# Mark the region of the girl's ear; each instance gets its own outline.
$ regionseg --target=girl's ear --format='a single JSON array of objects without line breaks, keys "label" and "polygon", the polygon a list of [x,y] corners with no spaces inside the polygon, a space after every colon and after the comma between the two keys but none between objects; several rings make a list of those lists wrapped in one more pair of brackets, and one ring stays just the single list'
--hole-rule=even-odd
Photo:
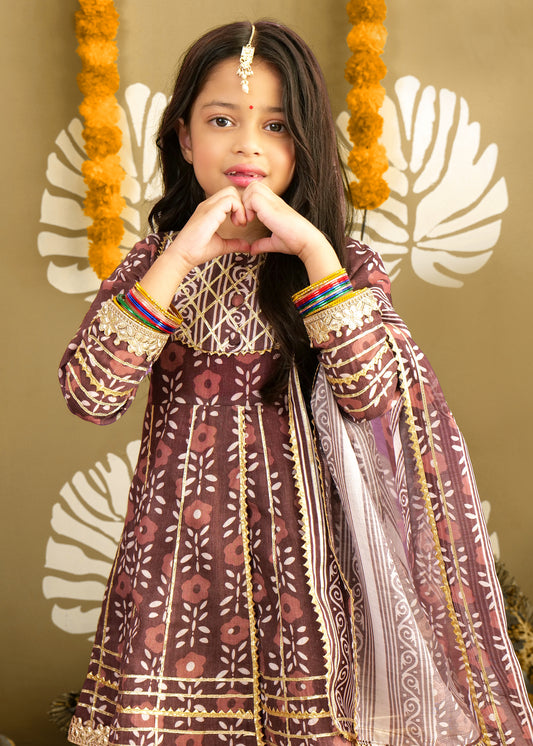
[{"label": "girl's ear", "polygon": [[177,132],[180,146],[182,154],[184,158],[188,163],[192,164],[192,147],[189,129],[184,120],[180,118],[178,122]]}]

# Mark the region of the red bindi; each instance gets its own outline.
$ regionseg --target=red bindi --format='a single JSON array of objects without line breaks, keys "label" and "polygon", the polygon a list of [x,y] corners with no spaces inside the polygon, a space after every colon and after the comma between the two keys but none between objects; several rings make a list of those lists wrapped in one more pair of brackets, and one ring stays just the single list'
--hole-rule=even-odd
[{"label": "red bindi", "polygon": [[253,105],[249,105],[249,109],[252,110],[254,108]]}]

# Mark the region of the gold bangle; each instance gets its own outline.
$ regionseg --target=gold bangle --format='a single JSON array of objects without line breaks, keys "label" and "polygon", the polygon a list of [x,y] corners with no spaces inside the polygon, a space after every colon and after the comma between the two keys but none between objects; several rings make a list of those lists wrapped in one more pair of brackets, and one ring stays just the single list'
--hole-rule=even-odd
[{"label": "gold bangle", "polygon": [[142,323],[139,318],[135,317],[130,311],[121,305],[118,301],[116,296],[113,296],[111,300],[116,307],[128,318],[138,324]]},{"label": "gold bangle", "polygon": [[316,309],[312,311],[307,314],[306,318],[309,318],[316,314],[320,313],[320,312],[333,307],[349,300],[355,298],[360,291],[350,291],[339,298],[333,300],[326,305],[320,308]]},{"label": "gold bangle", "polygon": [[345,269],[341,267],[341,269],[314,283],[297,292],[292,297],[293,302],[295,302],[308,293],[324,284],[341,276],[347,274]]},{"label": "gold bangle", "polygon": [[156,309],[168,319],[178,325],[182,323],[183,319],[180,313],[171,305],[169,306],[170,312],[155,301],[140,284],[139,282],[136,282],[134,287],[146,300],[152,304],[155,309]]}]

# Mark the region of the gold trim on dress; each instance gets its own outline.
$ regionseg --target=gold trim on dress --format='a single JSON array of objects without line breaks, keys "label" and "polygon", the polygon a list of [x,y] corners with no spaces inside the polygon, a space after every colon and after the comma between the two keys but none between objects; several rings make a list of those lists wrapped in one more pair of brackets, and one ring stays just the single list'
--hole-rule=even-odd
[{"label": "gold trim on dress", "polygon": [[278,618],[280,633],[279,638],[280,660],[282,675],[278,681],[281,685],[283,690],[283,698],[286,703],[287,699],[287,693],[285,661],[283,621],[279,572],[279,562],[276,547],[276,531],[275,510],[270,473],[270,466],[268,458],[268,449],[266,440],[262,415],[262,407],[260,404],[258,410],[258,415],[261,437],[261,442],[264,461],[264,466],[267,479],[269,502],[269,509],[271,517],[272,564],[275,578],[275,592],[277,596],[279,612]]},{"label": "gold trim on dress", "polygon": [[[445,564],[430,496],[424,466],[417,435],[415,419],[408,391],[407,378],[401,353],[391,332],[388,331],[389,343],[398,361],[399,383],[402,394],[411,444],[418,474],[418,479],[426,509],[430,528],[433,536],[435,553],[442,580],[442,588],[446,601],[448,615],[465,668],[465,673],[468,681],[472,704],[475,711],[482,736],[478,744],[491,744],[477,697],[471,668],[465,643],[454,606]],[[423,376],[419,369],[418,372],[429,439],[432,445],[431,425],[423,388]],[[437,477],[443,498],[445,494],[438,470],[436,454],[432,452]],[[489,682],[485,679],[488,690],[492,698],[492,690]],[[475,630],[471,627],[473,633],[476,640]],[[501,733],[501,723],[497,724]],[[450,532],[450,542],[452,537]],[[482,668],[485,677],[485,672]]]},{"label": "gold trim on dress", "polygon": [[[123,367],[125,363],[124,359],[117,356],[103,344],[101,339],[93,334],[89,331],[88,334],[88,340],[100,349],[108,357],[117,362]],[[137,371],[146,372],[146,365],[136,365],[129,361],[127,367]],[[116,380],[123,382],[131,382],[130,377],[121,377],[114,373],[113,376]],[[95,364],[105,373],[109,373],[108,369],[102,366],[95,357]],[[85,345],[88,354],[92,355],[86,345],[84,339],[81,344]]]},{"label": "gold trim on dress", "polygon": [[116,306],[112,298],[104,302],[97,313],[100,330],[106,335],[114,334],[116,338],[115,343],[116,347],[122,342],[126,342],[128,351],[138,356],[146,356],[150,361],[158,357],[163,349],[170,335],[151,329],[147,326],[130,318],[121,308]]},{"label": "gold trim on dress", "polygon": [[352,331],[362,328],[363,324],[372,320],[372,314],[380,309],[371,290],[367,288],[356,295],[334,306],[328,307],[314,314],[303,319],[306,328],[311,341],[314,345],[327,341],[330,332],[339,332],[346,326]]},{"label": "gold trim on dress", "polygon": [[111,730],[109,726],[100,725],[95,728],[88,724],[85,726],[80,718],[73,717],[70,723],[68,734],[68,740],[72,743],[81,746],[108,746]]},{"label": "gold trim on dress", "polygon": [[125,391],[115,391],[107,387],[96,379],[89,365],[81,354],[80,348],[78,348],[75,354],[75,358],[78,362],[81,368],[91,383],[97,391],[111,397],[123,398],[130,396],[130,395],[134,389],[130,388]]},{"label": "gold trim on dress", "polygon": [[358,382],[360,378],[364,377],[374,370],[382,359],[385,352],[390,349],[386,343],[383,343],[381,348],[371,360],[363,365],[360,370],[353,374],[349,375],[349,374],[339,377],[330,376],[326,373],[326,378],[330,384],[348,385]]},{"label": "gold trim on dress", "polygon": [[[313,578],[313,574],[311,558],[311,549],[312,539],[308,512],[305,503],[305,491],[303,474],[299,451],[294,412],[294,403],[289,389],[289,435],[291,451],[294,465],[294,479],[302,523],[302,538],[304,553],[304,563],[309,590],[317,618],[322,640],[324,655],[324,663],[326,671],[326,695],[331,708],[331,698],[330,700],[333,673],[332,668],[332,651],[319,599],[318,599]],[[293,366],[292,370],[297,394],[301,400],[301,406],[304,412],[305,407],[296,368]],[[308,437],[307,442],[312,443],[312,436],[308,429]],[[337,719],[332,710],[332,719],[334,724]]]},{"label": "gold trim on dress", "polygon": [[[173,334],[173,339],[186,346],[203,353],[230,356],[270,352],[277,347],[272,328],[265,320],[258,305],[256,291],[258,270],[263,261],[262,256],[252,259],[248,256],[237,262],[231,255],[225,255],[211,260],[200,267],[196,267],[185,277],[177,291],[174,301],[179,307],[185,322]],[[241,295],[244,302],[237,307],[233,307],[230,296],[234,293]],[[228,334],[235,334],[233,343]]]},{"label": "gold trim on dress", "polygon": [[158,707],[156,708],[145,707],[123,706],[118,705],[116,710],[125,714],[144,714],[148,715],[177,718],[197,718],[201,720],[205,718],[222,718],[245,719],[249,720],[254,719],[254,712],[240,709],[235,711],[227,710],[210,711],[206,710],[168,709]]},{"label": "gold trim on dress", "polygon": [[[183,515],[188,478],[190,458],[193,440],[191,435],[194,431],[196,423],[199,405],[194,405],[191,416],[187,449],[183,473],[182,489],[179,504],[179,515],[176,530],[176,539],[172,563],[172,574],[169,591],[166,600],[166,606],[164,614],[165,622],[165,631],[162,652],[159,667],[159,673],[156,677],[157,683],[157,707],[160,707],[161,698],[164,697],[164,672],[172,615],[170,611],[174,602],[174,596],[177,584],[178,560],[179,552],[181,545]],[[155,735],[159,735],[159,720],[156,721]]]},{"label": "gold trim on dress", "polygon": [[239,465],[240,485],[239,512],[243,549],[248,607],[253,678],[253,689],[254,719],[258,746],[265,746],[261,714],[257,630],[253,594],[252,567],[248,521],[248,511],[246,491],[247,483],[246,444],[245,412],[243,406],[238,406]]}]

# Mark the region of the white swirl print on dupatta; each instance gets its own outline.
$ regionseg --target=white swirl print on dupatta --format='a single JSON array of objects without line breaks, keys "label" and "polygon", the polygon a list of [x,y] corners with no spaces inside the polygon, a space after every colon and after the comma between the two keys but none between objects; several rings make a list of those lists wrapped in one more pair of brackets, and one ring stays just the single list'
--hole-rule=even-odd
[{"label": "white swirl print on dupatta", "polygon": [[[343,419],[322,370],[320,369],[313,398],[313,413],[327,465],[336,485],[352,535],[352,546],[358,571],[358,586],[362,591],[357,599],[358,615],[363,621],[362,639],[358,650],[359,686],[357,734],[362,741],[379,743],[385,740],[393,746],[419,746],[424,743],[442,746],[464,746],[476,742],[479,732],[475,723],[464,712],[459,694],[450,683],[430,627],[418,603],[409,573],[403,537],[399,529],[397,497],[387,474],[382,472],[370,423]],[[453,713],[453,729],[443,718]]]}]

